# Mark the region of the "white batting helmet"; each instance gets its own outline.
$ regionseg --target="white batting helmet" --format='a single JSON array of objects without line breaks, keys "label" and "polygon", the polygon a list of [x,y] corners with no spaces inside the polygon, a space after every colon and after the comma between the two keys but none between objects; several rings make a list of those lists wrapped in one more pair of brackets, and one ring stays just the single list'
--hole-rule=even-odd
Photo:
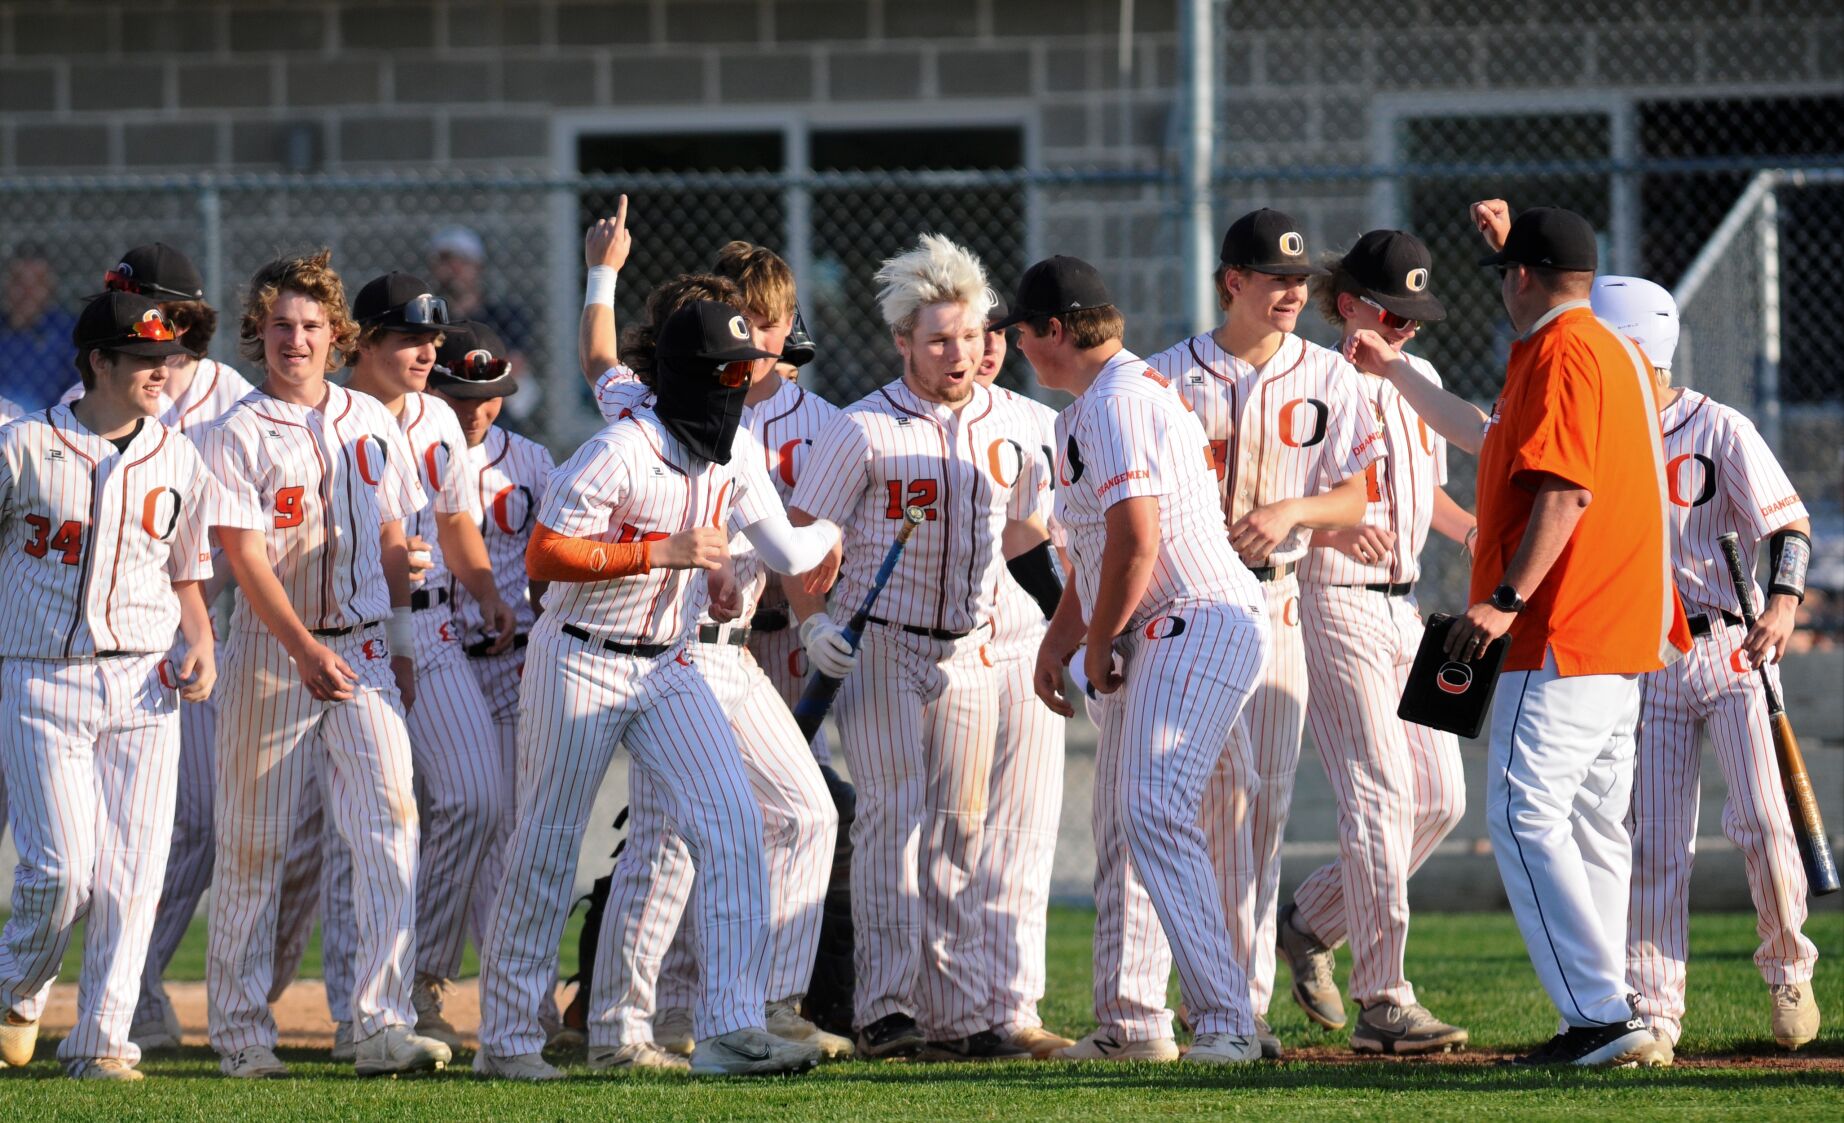
[{"label": "white batting helmet", "polygon": [[1591,298],[1592,309],[1596,315],[1636,342],[1656,368],[1669,370],[1679,337],[1680,327],[1678,308],[1671,294],[1661,286],[1643,278],[1620,276],[1601,276],[1593,282]]}]

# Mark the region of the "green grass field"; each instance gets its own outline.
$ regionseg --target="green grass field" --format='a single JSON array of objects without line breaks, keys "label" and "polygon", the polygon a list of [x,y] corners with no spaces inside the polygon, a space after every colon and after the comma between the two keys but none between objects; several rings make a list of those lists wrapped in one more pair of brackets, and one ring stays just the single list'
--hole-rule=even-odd
[{"label": "green grass field", "polygon": [[[282,1051],[296,1074],[289,1080],[246,1086],[217,1078],[215,1057],[202,1048],[144,1062],[149,1079],[138,1086],[99,1088],[63,1079],[50,1059],[0,1074],[0,1118],[24,1120],[259,1117],[268,1120],[389,1117],[410,1120],[603,1118],[661,1120],[767,1117],[932,1123],[939,1120],[1183,1117],[1243,1114],[1295,1119],[1372,1117],[1477,1120],[1490,1114],[1592,1121],[1650,1118],[1836,1118],[1844,1096],[1844,978],[1833,957],[1844,951],[1844,914],[1828,906],[1807,927],[1822,953],[1817,994],[1830,1022],[1821,1038],[1797,1055],[1808,1063],[1785,1067],[1767,1039],[1767,996],[1750,959],[1755,942],[1751,916],[1713,915],[1695,918],[1688,1018],[1678,1069],[1642,1071],[1524,1071],[1479,1064],[1294,1060],[1221,1071],[1182,1066],[1041,1064],[931,1066],[857,1063],[827,1066],[806,1077],[766,1081],[604,1076],[575,1068],[575,1080],[539,1087],[482,1082],[466,1074],[466,1054],[449,1073],[415,1079],[363,1081],[313,1051]],[[1553,1033],[1554,1014],[1535,981],[1511,919],[1506,913],[1417,916],[1410,948],[1410,973],[1424,1002],[1439,1015],[1468,1027],[1481,1050],[1516,1050]],[[1072,1036],[1089,1029],[1089,912],[1058,908],[1051,917],[1046,1023]],[[1322,1054],[1343,1040],[1310,1028],[1285,995],[1285,968],[1272,1019],[1286,1046]],[[195,928],[173,969],[173,978],[199,978],[203,967],[202,929]]]}]

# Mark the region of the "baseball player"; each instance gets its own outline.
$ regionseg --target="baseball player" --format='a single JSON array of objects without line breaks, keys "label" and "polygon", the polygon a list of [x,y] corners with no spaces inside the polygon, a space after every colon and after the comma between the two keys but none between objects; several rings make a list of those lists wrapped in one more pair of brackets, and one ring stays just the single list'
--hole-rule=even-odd
[{"label": "baseball player", "polygon": [[[779,1037],[813,1046],[828,1059],[850,1053],[850,1040],[821,1031],[798,1012],[814,965],[822,904],[838,821],[818,766],[786,707],[745,648],[746,626],[731,625],[711,610],[698,619],[696,662],[730,721],[763,816],[769,876],[770,936],[765,1027]],[[623,940],[598,944],[590,998],[590,1063],[598,1067],[683,1067],[677,1055],[695,1051],[691,1026],[674,1027],[663,1015],[677,1009],[687,1024],[696,999],[695,924],[678,925],[692,888],[693,858],[666,815],[668,802],[645,771],[632,771],[629,842],[617,860],[604,909]],[[587,354],[584,365],[606,365],[597,395],[611,423],[636,406],[646,408],[661,377],[654,342],[670,315],[711,289],[735,294],[755,347],[779,356],[792,316],[792,276],[780,259],[761,247],[732,242],[719,257],[734,262],[753,299],[743,299],[741,287],[717,275],[683,277],[660,286],[649,297],[650,328],[634,332],[620,355]],[[779,388],[770,359],[753,364],[732,459],[741,486],[760,495],[771,516],[746,527],[733,507],[731,552],[743,618],[751,615],[768,567],[797,573],[818,566],[838,540],[829,526],[798,532],[789,523],[770,482],[747,396]],[[598,223],[585,238],[589,261],[601,262],[622,232],[619,215],[615,227]],[[612,337],[612,307],[589,300],[583,317],[606,320],[602,330],[584,327],[584,340]],[[598,994],[609,994],[612,1011],[595,1002]]]},{"label": "baseball player", "polygon": [[[1318,531],[1299,566],[1301,627],[1312,706],[1306,716],[1338,803],[1340,857],[1311,873],[1276,919],[1280,952],[1291,962],[1294,996],[1311,1019],[1332,1029],[1345,1023],[1344,1006],[1331,975],[1332,947],[1351,941],[1352,994],[1363,1010],[1350,1040],[1357,1051],[1404,1054],[1448,1051],[1467,1042],[1466,1030],[1443,1024],[1419,1004],[1403,970],[1409,919],[1407,880],[1459,821],[1465,804],[1462,765],[1455,736],[1398,719],[1396,706],[1424,630],[1413,591],[1430,528],[1465,544],[1474,521],[1445,494],[1446,445],[1381,378],[1349,372],[1379,430],[1384,455],[1365,469],[1369,501],[1362,524],[1348,530]],[[1346,333],[1369,328],[1400,353],[1424,323],[1444,319],[1444,308],[1429,289],[1431,257],[1420,239],[1398,230],[1365,233],[1347,254],[1330,259],[1315,292],[1326,319]],[[1436,385],[1439,377],[1426,361],[1407,358]]]},{"label": "baseball player", "polygon": [[[366,283],[353,298],[352,314],[360,329],[349,387],[382,403],[400,425],[430,502],[404,520],[409,547],[429,557],[410,599],[415,636],[419,703],[406,712],[417,785],[421,841],[417,865],[417,947],[412,991],[418,1033],[458,1049],[460,1036],[441,1013],[443,987],[459,973],[471,897],[493,893],[481,880],[482,862],[510,796],[486,700],[468,664],[450,606],[456,585],[467,588],[483,615],[493,655],[510,649],[516,629],[513,611],[500,597],[479,526],[482,514],[463,453],[467,443],[452,408],[424,391],[447,320],[446,307],[422,279],[395,271]],[[354,946],[349,852],[330,834],[323,871],[323,948],[329,1005],[336,1025],[350,1022],[349,965]]]},{"label": "baseball player", "polygon": [[[984,902],[986,953],[994,971],[990,1022],[1014,1044],[1041,1060],[1075,1043],[1044,1028],[1037,1007],[1044,994],[1047,914],[1063,788],[1064,722],[1036,696],[1031,677],[1048,616],[1055,611],[1061,593],[1041,604],[1008,572],[1000,579],[989,653],[999,674],[999,713],[983,844],[975,890]],[[1048,479],[1054,459],[1056,411],[1030,398],[993,386],[1009,349],[1004,330],[989,330],[975,380],[990,390],[999,403],[1024,417],[1028,424],[987,450],[996,458],[1041,458]],[[1039,518],[1049,519],[1052,492],[1040,491]],[[988,312],[992,321],[1003,319],[1007,311],[1001,302]]]},{"label": "baseball player", "polygon": [[1005,443],[1035,423],[1003,403],[974,377],[983,353],[990,295],[984,269],[970,252],[941,236],[923,235],[916,248],[882,263],[879,302],[903,366],[903,375],[841,412],[819,438],[790,502],[793,520],[824,519],[845,525],[844,565],[836,597],[840,604],[860,604],[896,525],[912,505],[926,514],[891,576],[855,654],[824,609],[805,614],[800,629],[809,663],[843,682],[835,716],[859,799],[851,829],[855,996],[858,1054],[870,1058],[914,1055],[937,1060],[1029,1058],[992,1020],[994,972],[986,961],[983,904],[975,888],[984,833],[998,715],[998,679],[988,646],[1000,567],[1019,565],[1028,588],[1057,582],[1036,505],[1044,484],[1040,460]]},{"label": "baseball player", "polygon": [[[1267,628],[1259,588],[1230,546],[1210,482],[1212,464],[1205,432],[1159,374],[1122,347],[1123,320],[1093,267],[1074,258],[1053,257],[1026,270],[1003,325],[1019,323],[1018,347],[1045,386],[1077,395],[1056,421],[1056,519],[1066,535],[1073,574],[1035,659],[1034,690],[1059,715],[1072,713],[1063,692],[1063,668],[1085,642],[1083,674],[1096,692],[1107,697],[1098,746],[1094,817],[1097,853],[1096,1012],[1103,1027],[1060,1054],[1064,1057],[1177,1059],[1162,991],[1139,1016],[1122,1019],[1103,983],[1110,948],[1143,942],[1124,906],[1122,866],[1130,866],[1150,908],[1134,910],[1169,942],[1197,1031],[1188,1060],[1208,1064],[1244,1063],[1260,1058],[1247,978],[1235,951],[1199,816],[1204,787],[1223,757],[1242,791],[1253,785],[1245,742],[1234,733],[1238,716],[1255,685],[1265,653]],[[1236,830],[1241,868],[1250,863],[1247,823]],[[1167,957],[1157,983],[1163,988],[1172,960]]]},{"label": "baseball player", "polygon": [[1510,636],[1493,710],[1487,772],[1486,819],[1501,876],[1537,976],[1559,1011],[1564,1028],[1517,1063],[1590,1066],[1643,1064],[1655,1036],[1633,1005],[1625,960],[1632,846],[1624,822],[1632,785],[1640,675],[1671,665],[1692,645],[1671,577],[1667,489],[1652,365],[1632,342],[1594,318],[1588,299],[1598,255],[1595,233],[1583,217],[1559,208],[1535,207],[1511,222],[1502,200],[1475,205],[1473,218],[1496,251],[1483,262],[1498,269],[1505,311],[1520,335],[1511,348],[1503,391],[1490,416],[1425,380],[1370,330],[1354,331],[1343,346],[1359,367],[1387,378],[1429,424],[1459,447],[1479,450],[1478,523],[1470,597],[1475,603],[1448,628],[1444,653],[1451,660],[1474,660],[1501,636]]},{"label": "baseball player", "polygon": [[[546,1038],[537,1016],[541,997],[550,990],[586,817],[617,742],[622,742],[667,804],[667,816],[697,863],[696,911],[703,984],[691,1070],[695,1073],[763,1074],[804,1070],[818,1061],[818,1050],[763,1030],[769,933],[768,871],[764,855],[764,820],[728,719],[697,666],[698,649],[684,642],[707,598],[715,618],[734,619],[741,605],[726,553],[727,525],[752,525],[771,515],[770,499],[731,463],[746,385],[755,361],[775,354],[751,345],[748,323],[729,305],[696,300],[666,318],[656,338],[657,375],[650,404],[638,403],[586,444],[550,477],[526,558],[531,577],[554,582],[532,635],[521,693],[519,811],[505,860],[509,875],[499,895],[482,962],[483,1013],[476,1073],[540,1081],[562,1075],[539,1055]],[[606,974],[598,971],[591,1001],[590,1046],[610,1046],[614,1028],[599,1015],[613,1005]],[[617,909],[605,909],[600,947],[619,948],[632,934],[616,930]],[[588,304],[613,295],[592,280]],[[691,569],[709,570],[709,581],[695,580]]]},{"label": "baseball player", "polygon": [[[179,1046],[180,1028],[161,978],[182,940],[212,875],[213,853],[212,799],[215,785],[212,746],[218,713],[215,697],[181,705],[179,778],[172,840],[130,1038],[145,1052]],[[130,248],[104,277],[105,290],[137,293],[157,301],[187,351],[169,357],[158,420],[196,442],[217,419],[253,389],[235,368],[206,356],[220,314],[204,300],[203,277],[185,254],[161,242]],[[229,572],[220,564],[202,587],[208,606],[217,607]],[[81,381],[69,387],[63,399],[68,403],[83,395]]]},{"label": "baseball player", "polygon": [[[1212,331],[1188,338],[1146,360],[1194,410],[1210,441],[1220,499],[1232,544],[1262,586],[1269,615],[1271,645],[1263,674],[1243,714],[1259,786],[1251,793],[1238,789],[1227,758],[1205,790],[1203,814],[1228,918],[1242,962],[1249,965],[1253,1007],[1266,1056],[1279,1056],[1279,1043],[1265,1023],[1274,980],[1281,842],[1299,758],[1306,708],[1307,684],[1297,565],[1306,555],[1312,531],[1355,526],[1366,511],[1368,468],[1384,451],[1374,412],[1360,394],[1361,379],[1338,354],[1293,334],[1308,295],[1307,280],[1324,271],[1312,262],[1294,219],[1265,207],[1239,218],[1226,232],[1214,278],[1224,322]],[[1235,823],[1244,813],[1252,825],[1253,867],[1235,865]],[[1251,913],[1240,888],[1245,878],[1253,887]]]},{"label": "baseball player", "polygon": [[[0,768],[10,779],[19,861],[8,920],[0,937],[0,1063],[17,1067],[31,1061],[41,1012],[76,922],[87,923],[76,1023],[57,1051],[70,1076],[137,1081],[139,1050],[128,1034],[156,899],[142,889],[163,878],[177,782],[179,695],[198,701],[209,695],[215,678],[215,645],[199,582],[210,573],[209,525],[216,487],[193,445],[156,419],[170,356],[185,353],[171,322],[144,296],[109,291],[87,304],[73,331],[84,396],[17,420],[0,431],[0,605],[10,624],[0,642]],[[167,657],[177,631],[186,637],[178,659]]]},{"label": "baseball player", "polygon": [[[1692,390],[1668,385],[1679,329],[1677,306],[1665,288],[1638,277],[1603,276],[1595,280],[1590,300],[1595,314],[1637,343],[1658,374],[1675,582],[1694,640],[1688,659],[1645,676],[1631,812],[1633,863],[1627,938],[1627,979],[1638,992],[1638,1009],[1654,1031],[1655,1042],[1643,1049],[1647,1063],[1671,1064],[1685,1008],[1689,882],[1697,827],[1700,736],[1708,731],[1728,787],[1723,830],[1742,852],[1761,939],[1754,960],[1770,990],[1772,1034],[1782,1048],[1797,1049],[1817,1036],[1821,1018],[1811,983],[1818,949],[1801,930],[1807,916],[1807,884],[1779,774],[1762,685],[1754,669],[1766,661],[1770,677],[1787,647],[1810,553],[1810,521],[1805,507],[1755,427],[1741,413]],[[1744,557],[1754,558],[1763,538],[1769,542],[1771,576],[1766,605],[1752,632],[1744,627],[1717,540],[1726,532],[1739,533]],[[1762,604],[1760,588],[1749,589],[1754,604]]]},{"label": "baseball player", "polygon": [[[419,827],[402,706],[413,699],[415,642],[404,521],[426,501],[400,424],[377,400],[327,382],[359,335],[326,251],[268,263],[252,277],[240,329],[246,356],[264,365],[265,381],[206,434],[202,451],[228,496],[217,533],[240,592],[226,652],[226,683],[218,731],[216,824],[218,856],[207,957],[211,1041],[226,1076],[283,1076],[288,1070],[274,1055],[275,1025],[268,1007],[282,867],[300,799],[324,764],[330,776],[326,811],[353,853],[357,949],[352,1007],[357,1072],[370,1075],[440,1067],[451,1058],[447,1045],[412,1033],[413,884]],[[403,317],[433,325],[433,308],[421,303]]]}]

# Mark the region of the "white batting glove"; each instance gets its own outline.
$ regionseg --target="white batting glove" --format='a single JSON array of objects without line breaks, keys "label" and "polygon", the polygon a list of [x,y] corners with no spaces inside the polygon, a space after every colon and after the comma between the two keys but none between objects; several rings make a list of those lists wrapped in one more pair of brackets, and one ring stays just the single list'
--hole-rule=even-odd
[{"label": "white batting glove", "polygon": [[857,664],[857,654],[843,635],[843,627],[823,612],[817,612],[805,619],[800,626],[800,636],[810,664],[829,677],[843,680]]}]

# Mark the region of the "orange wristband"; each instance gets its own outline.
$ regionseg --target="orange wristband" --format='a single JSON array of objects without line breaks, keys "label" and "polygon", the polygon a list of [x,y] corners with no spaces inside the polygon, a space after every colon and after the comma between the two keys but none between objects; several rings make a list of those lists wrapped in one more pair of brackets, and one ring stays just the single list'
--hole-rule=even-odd
[{"label": "orange wristband", "polygon": [[560,534],[538,523],[534,528],[526,553],[526,566],[529,577],[534,580],[573,582],[599,582],[646,573],[650,570],[650,543],[644,541],[629,543],[607,543]]}]

